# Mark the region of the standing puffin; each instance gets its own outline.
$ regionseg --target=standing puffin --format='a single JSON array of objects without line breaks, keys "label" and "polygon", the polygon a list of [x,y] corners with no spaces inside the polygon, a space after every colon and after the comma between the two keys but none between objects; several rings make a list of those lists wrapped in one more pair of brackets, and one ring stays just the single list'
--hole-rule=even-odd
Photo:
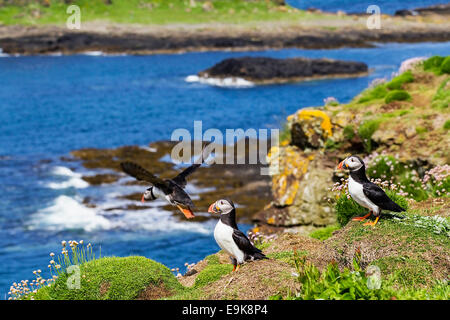
[{"label": "standing puffin", "polygon": [[236,223],[236,216],[234,204],[230,199],[221,199],[210,205],[208,212],[211,213],[221,213],[220,219],[215,228],[214,233],[214,237],[219,246],[229,255],[233,265],[233,271],[239,270],[240,265],[246,261],[250,261],[264,259],[268,258],[263,254],[261,250],[252,245],[250,241],[243,232],[240,231]]},{"label": "standing puffin", "polygon": [[381,211],[384,210],[399,212],[406,211],[391,200],[381,188],[368,180],[365,171],[365,165],[362,159],[354,155],[345,159],[338,164],[338,169],[348,169],[350,173],[348,184],[348,191],[352,198],[360,205],[369,209],[369,213],[362,217],[353,218],[354,221],[363,221],[373,213],[376,218],[374,222],[368,222],[363,225],[375,226],[380,218]]},{"label": "standing puffin", "polygon": [[187,184],[186,177],[194,172],[202,163],[205,158],[205,149],[203,149],[201,157],[193,164],[187,168],[175,177],[171,179],[161,179],[140,166],[132,162],[123,162],[120,164],[123,171],[134,178],[139,181],[145,181],[152,184],[143,194],[141,200],[142,202],[155,200],[159,198],[164,199],[172,205],[176,206],[183,213],[187,219],[193,219],[195,216],[192,210],[196,207],[187,193],[183,190]]}]

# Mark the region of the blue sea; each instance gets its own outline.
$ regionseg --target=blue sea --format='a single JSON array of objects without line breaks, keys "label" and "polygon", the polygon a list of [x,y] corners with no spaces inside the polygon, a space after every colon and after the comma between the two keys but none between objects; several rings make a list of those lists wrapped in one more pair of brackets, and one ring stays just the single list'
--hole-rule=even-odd
[{"label": "blue sea", "polygon": [[[60,253],[60,240],[82,240],[92,243],[97,253],[101,250],[102,256],[142,255],[161,262],[171,268],[180,267],[183,271],[185,262],[196,262],[219,249],[212,236],[215,221],[187,223],[173,218],[171,214],[161,209],[159,203],[144,211],[107,210],[127,204],[127,200],[118,200],[118,196],[139,191],[139,187],[125,186],[121,183],[101,186],[90,186],[80,178],[82,174],[94,174],[77,163],[60,161],[60,157],[69,155],[70,151],[84,147],[108,148],[130,145],[147,146],[149,142],[170,139],[172,131],[181,127],[192,131],[194,119],[203,121],[203,130],[214,128],[221,130],[229,128],[279,128],[287,116],[300,108],[322,105],[325,98],[332,96],[343,102],[348,102],[375,78],[391,77],[403,60],[416,56],[447,55],[450,51],[450,42],[444,43],[396,44],[379,45],[375,48],[347,48],[332,50],[307,50],[293,49],[252,52],[214,52],[137,56],[92,54],[65,56],[0,56],[0,297],[5,300],[11,282],[33,278],[32,270],[42,269],[45,276],[50,252]],[[262,55],[281,58],[294,57],[329,58],[362,61],[368,64],[371,71],[367,77],[321,80],[287,84],[228,88],[186,81],[186,77],[229,57]],[[82,200],[88,196],[98,205],[94,208],[85,206]],[[189,191],[195,197],[201,190],[190,183]],[[250,226],[243,224],[241,228],[246,231]]]},{"label": "blue sea", "polygon": [[351,0],[286,0],[287,3],[295,7],[302,9],[315,8],[330,12],[343,11],[349,13],[365,13],[370,5],[376,5],[380,7],[381,13],[386,14],[394,14],[396,10],[407,9],[412,9],[430,6],[432,5],[449,3],[448,1],[442,0],[411,0],[407,1],[397,0],[359,0],[357,1]]}]

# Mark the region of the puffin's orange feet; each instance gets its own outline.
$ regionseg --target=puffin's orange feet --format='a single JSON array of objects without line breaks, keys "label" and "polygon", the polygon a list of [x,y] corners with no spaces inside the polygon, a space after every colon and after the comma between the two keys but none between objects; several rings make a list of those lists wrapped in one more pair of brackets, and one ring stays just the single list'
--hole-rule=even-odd
[{"label": "puffin's orange feet", "polygon": [[237,272],[239,270],[240,266],[239,264],[238,264],[235,271]]},{"label": "puffin's orange feet", "polygon": [[372,214],[372,211],[368,211],[370,212],[366,215],[365,216],[352,218],[352,221],[363,221],[367,218]]},{"label": "puffin's orange feet", "polygon": [[233,265],[233,272],[236,271],[236,265]]},{"label": "puffin's orange feet", "polygon": [[371,222],[368,222],[364,223],[364,226],[370,226],[375,227],[376,223],[377,224],[380,217],[378,217],[380,216],[376,217],[375,221]]}]

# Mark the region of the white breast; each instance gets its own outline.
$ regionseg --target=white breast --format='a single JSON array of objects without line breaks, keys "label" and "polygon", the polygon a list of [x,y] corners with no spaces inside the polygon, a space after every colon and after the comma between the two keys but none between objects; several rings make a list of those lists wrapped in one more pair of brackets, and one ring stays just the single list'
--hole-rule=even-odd
[{"label": "white breast", "polygon": [[214,237],[217,243],[220,247],[222,249],[228,254],[233,257],[237,260],[238,264],[242,264],[244,261],[244,254],[242,250],[240,250],[234,241],[232,236],[233,234],[233,228],[223,223],[219,220],[215,228],[214,233]]},{"label": "white breast", "polygon": [[170,203],[172,203],[169,196],[164,193],[163,191],[156,187],[153,188],[153,193],[156,198],[160,199],[164,199]]},{"label": "white breast", "polygon": [[363,191],[363,185],[353,180],[351,176],[349,178],[348,186],[348,190],[352,198],[360,205],[366,208],[367,208],[375,213],[379,213],[379,207],[376,205],[366,197]]}]

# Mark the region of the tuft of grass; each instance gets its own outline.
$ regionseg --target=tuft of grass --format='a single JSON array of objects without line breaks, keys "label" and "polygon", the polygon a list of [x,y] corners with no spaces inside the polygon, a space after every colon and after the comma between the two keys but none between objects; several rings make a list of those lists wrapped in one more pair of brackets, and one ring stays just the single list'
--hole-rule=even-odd
[{"label": "tuft of grass", "polygon": [[367,89],[362,93],[360,99],[359,97],[358,103],[362,103],[378,99],[383,99],[388,93],[388,89],[387,91],[385,84],[381,84],[373,88]]},{"label": "tuft of grass", "polygon": [[334,231],[338,230],[340,228],[339,225],[331,225],[316,230],[309,234],[310,237],[323,241],[331,237]]},{"label": "tuft of grass", "polygon": [[79,288],[70,288],[67,284],[72,281],[71,274],[65,273],[60,275],[56,281],[52,286],[37,291],[33,298],[37,300],[41,299],[60,300],[125,300],[136,299],[143,290],[152,285],[157,287],[161,287],[170,292],[176,292],[182,289],[181,285],[169,269],[163,265],[159,263],[144,257],[134,256],[128,257],[108,257],[90,261],[79,266],[80,284]]},{"label": "tuft of grass", "polygon": [[401,90],[394,90],[390,92],[385,96],[385,103],[389,103],[395,101],[407,101],[411,100],[411,96],[407,91]]},{"label": "tuft of grass", "polygon": [[358,204],[349,196],[344,193],[342,193],[338,198],[335,205],[335,208],[337,216],[337,221],[340,227],[345,226],[349,222],[351,218],[355,216],[359,216],[367,213],[367,209],[363,207]]},{"label": "tuft of grass", "polygon": [[450,90],[448,89],[448,85],[450,81],[450,78],[448,78],[442,82],[432,99],[432,108],[439,109],[437,110],[442,110],[447,109],[450,103]]},{"label": "tuft of grass", "polygon": [[428,59],[423,62],[423,67],[425,71],[433,72],[434,73],[438,75],[441,74],[441,66],[445,59],[444,57],[438,56],[434,56]]},{"label": "tuft of grass", "polygon": [[392,79],[390,82],[386,83],[385,87],[391,90],[397,90],[402,89],[403,84],[408,83],[410,83],[414,81],[414,77],[411,71],[410,70],[406,72],[405,72],[398,76]]},{"label": "tuft of grass", "polygon": [[371,137],[379,127],[381,121],[379,119],[375,119],[373,120],[367,120],[361,123],[358,129],[358,134],[361,139],[362,139],[364,146],[364,147],[367,152],[371,152],[372,150],[372,141]]},{"label": "tuft of grass", "polygon": [[355,136],[355,130],[353,125],[348,125],[344,127],[343,132],[344,136],[346,140],[350,140],[354,138]]},{"label": "tuft of grass", "polygon": [[441,73],[444,74],[444,73],[446,74],[450,74],[450,56],[447,56],[442,63],[440,69],[441,67]]},{"label": "tuft of grass", "polygon": [[450,120],[447,120],[444,124],[443,128],[446,130],[449,130],[450,128]]}]

